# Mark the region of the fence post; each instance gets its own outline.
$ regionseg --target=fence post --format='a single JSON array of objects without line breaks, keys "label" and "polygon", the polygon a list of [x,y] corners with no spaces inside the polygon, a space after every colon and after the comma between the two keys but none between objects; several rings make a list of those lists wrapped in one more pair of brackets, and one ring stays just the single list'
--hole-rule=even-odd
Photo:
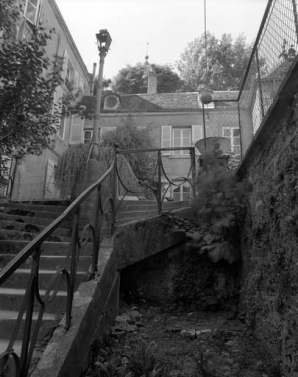
[{"label": "fence post", "polygon": [[298,45],[298,24],[297,9],[296,0],[292,0],[293,10],[294,19],[295,27],[296,35],[297,43]]},{"label": "fence post", "polygon": [[158,210],[159,215],[162,211],[162,193],[161,176],[161,163],[162,165],[161,156],[161,152],[162,151],[158,150],[158,181],[157,190],[157,194]]},{"label": "fence post", "polygon": [[265,115],[264,110],[263,98],[262,89],[261,77],[260,70],[259,57],[258,53],[258,49],[256,47],[256,60],[257,68],[258,82],[260,97],[261,111],[262,119],[263,119]]}]

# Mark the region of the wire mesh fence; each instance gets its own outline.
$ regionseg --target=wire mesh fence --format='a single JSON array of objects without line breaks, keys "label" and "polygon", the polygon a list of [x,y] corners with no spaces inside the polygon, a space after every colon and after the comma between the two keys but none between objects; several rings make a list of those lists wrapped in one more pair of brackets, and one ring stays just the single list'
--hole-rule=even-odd
[{"label": "wire mesh fence", "polygon": [[298,41],[297,0],[271,0],[268,3],[262,23],[253,49],[249,65],[246,72],[239,95],[240,121],[242,125],[245,123],[245,118],[249,114],[251,118],[252,131],[250,136],[248,130],[242,130],[245,137],[252,137],[256,133],[274,101],[281,85],[285,77],[289,71],[297,54]]}]

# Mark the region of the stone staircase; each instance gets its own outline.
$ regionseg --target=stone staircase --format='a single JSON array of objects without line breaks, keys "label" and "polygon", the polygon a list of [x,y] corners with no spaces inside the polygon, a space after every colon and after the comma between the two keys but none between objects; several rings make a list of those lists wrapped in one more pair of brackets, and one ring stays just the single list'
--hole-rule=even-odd
[{"label": "stone staircase", "polygon": [[[6,202],[0,202],[0,270],[40,232],[62,213],[68,207],[61,205],[33,204]],[[0,354],[5,351],[15,323],[21,303],[25,293],[26,283],[29,279],[32,260],[30,257],[0,288]],[[40,292],[42,296],[52,277],[58,269],[65,266],[71,231],[71,218],[54,231],[54,232],[42,246],[42,252],[40,261],[39,282]],[[47,306],[43,326],[40,332],[36,348],[41,350],[49,338],[61,318],[61,314],[65,312],[66,298],[65,286],[62,286],[56,298]],[[158,212],[156,201],[136,201],[124,200],[121,205],[117,214],[116,229],[124,224],[138,219],[156,216]],[[91,263],[91,252],[87,256],[81,255],[77,276],[77,284],[87,280],[87,273]],[[162,211],[171,211],[183,207],[188,207],[190,202],[164,202]],[[22,326],[17,341],[14,347],[16,354],[20,353],[23,328]],[[37,316],[37,310],[33,318],[36,322]],[[103,234],[108,234],[108,229],[103,230]]]},{"label": "stone staircase", "polygon": [[[0,269],[9,263],[15,255],[31,241],[41,231],[62,213],[68,207],[59,205],[9,203],[0,203]],[[25,292],[27,282],[30,277],[32,258],[28,258],[23,264],[5,283],[0,286],[0,354],[5,351],[15,323]],[[39,286],[41,297],[45,292],[51,279],[58,269],[66,265],[66,257],[69,245],[70,237],[70,229],[71,221],[69,220],[56,229],[48,239],[42,246],[42,254],[40,259],[39,282]],[[39,336],[36,349],[40,349],[46,341],[51,335],[66,308],[66,285],[63,283],[57,296],[46,308],[46,312],[43,318],[43,324]],[[87,280],[87,271],[91,264],[91,256],[82,256],[80,262],[77,277],[77,285],[82,281]],[[21,347],[21,340],[23,332],[23,323],[14,346],[15,353],[19,354]],[[37,319],[38,311],[39,307],[37,307],[33,317],[34,323]]]}]

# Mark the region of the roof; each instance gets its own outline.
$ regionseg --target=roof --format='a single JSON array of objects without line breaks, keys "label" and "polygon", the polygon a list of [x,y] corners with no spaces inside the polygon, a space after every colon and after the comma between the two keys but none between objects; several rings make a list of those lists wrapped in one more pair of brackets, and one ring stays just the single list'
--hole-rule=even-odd
[{"label": "roof", "polygon": [[[101,110],[102,113],[116,113],[139,112],[191,112],[197,111],[199,107],[198,100],[198,92],[180,92],[178,93],[169,93],[147,94],[136,94],[120,95],[120,104],[117,110]],[[232,104],[228,105],[228,101],[235,101],[238,96],[238,91],[218,91],[213,94],[214,102],[218,102],[219,106],[217,107],[223,107],[227,104],[230,108]],[[84,96],[81,105],[85,105],[88,114],[94,114],[96,98],[95,96]],[[109,93],[106,95],[110,95],[113,93]],[[104,96],[102,100],[103,103]]]}]

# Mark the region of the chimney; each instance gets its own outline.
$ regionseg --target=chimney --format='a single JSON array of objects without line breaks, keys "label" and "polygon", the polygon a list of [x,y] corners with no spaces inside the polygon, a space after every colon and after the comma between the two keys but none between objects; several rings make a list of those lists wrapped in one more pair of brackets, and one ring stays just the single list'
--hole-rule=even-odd
[{"label": "chimney", "polygon": [[151,66],[148,75],[148,79],[147,94],[157,94],[157,77],[156,72],[153,66]]}]

